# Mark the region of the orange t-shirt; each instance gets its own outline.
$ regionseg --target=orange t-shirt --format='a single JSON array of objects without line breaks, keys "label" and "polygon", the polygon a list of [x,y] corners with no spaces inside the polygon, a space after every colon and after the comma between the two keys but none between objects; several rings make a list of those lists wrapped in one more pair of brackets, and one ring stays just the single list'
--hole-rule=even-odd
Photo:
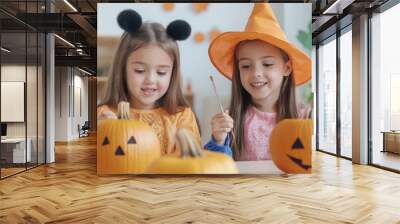
[{"label": "orange t-shirt", "polygon": [[[201,145],[201,140],[199,131],[195,116],[192,110],[188,106],[181,111],[175,114],[169,114],[164,108],[160,107],[159,108],[148,110],[133,109],[132,107],[130,110],[130,118],[142,121],[146,123],[152,127],[157,135],[160,143],[160,147],[163,155],[173,153],[176,151],[175,140],[175,132],[180,128],[185,128],[189,130],[193,135],[198,144]],[[105,111],[110,110],[116,114],[117,114],[117,108],[106,106],[108,105],[102,105],[97,108],[97,116],[98,116]]]}]

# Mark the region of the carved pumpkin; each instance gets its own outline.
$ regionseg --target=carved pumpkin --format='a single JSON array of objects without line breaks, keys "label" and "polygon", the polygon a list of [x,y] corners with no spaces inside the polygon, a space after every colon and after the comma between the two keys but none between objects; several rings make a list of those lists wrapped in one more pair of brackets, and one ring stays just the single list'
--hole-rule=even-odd
[{"label": "carved pumpkin", "polygon": [[108,119],[100,121],[99,120],[97,134],[97,170],[98,174],[118,174],[139,173],[143,173],[152,162],[161,156],[161,151],[159,141],[152,128],[144,122],[129,119],[129,103],[120,103],[118,110],[118,119]]},{"label": "carved pumpkin", "polygon": [[154,162],[148,169],[148,173],[157,174],[237,174],[238,172],[236,165],[230,157],[222,153],[207,151],[209,150],[202,150],[200,146],[194,139],[190,132],[185,129],[179,129],[176,135],[177,146],[180,152],[173,154],[163,156]]},{"label": "carved pumpkin", "polygon": [[296,119],[287,119],[280,121],[272,131],[270,135],[270,143],[269,145],[272,159],[278,168],[287,173],[311,173],[311,149],[312,127],[312,120]]}]

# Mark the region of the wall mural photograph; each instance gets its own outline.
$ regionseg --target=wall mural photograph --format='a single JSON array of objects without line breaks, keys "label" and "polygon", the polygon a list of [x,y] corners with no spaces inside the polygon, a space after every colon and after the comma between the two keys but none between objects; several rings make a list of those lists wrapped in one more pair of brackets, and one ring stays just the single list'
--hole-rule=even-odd
[{"label": "wall mural photograph", "polygon": [[140,4],[136,3],[98,3],[98,38],[97,117],[98,121],[97,144],[97,171],[99,175],[120,174],[256,174],[311,173],[311,153],[313,129],[313,100],[311,74],[311,4],[225,3],[189,3],[185,4],[163,3]]}]

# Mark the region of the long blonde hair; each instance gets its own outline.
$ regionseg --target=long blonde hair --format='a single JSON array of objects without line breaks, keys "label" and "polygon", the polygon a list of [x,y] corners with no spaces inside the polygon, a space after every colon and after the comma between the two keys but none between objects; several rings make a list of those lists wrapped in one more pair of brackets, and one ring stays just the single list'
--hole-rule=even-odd
[{"label": "long blonde hair", "polygon": [[[238,160],[244,148],[244,131],[243,127],[244,125],[244,119],[248,106],[252,104],[252,100],[251,96],[244,88],[241,82],[238,61],[236,55],[237,50],[240,43],[236,47],[233,62],[233,69],[232,88],[229,114],[235,122],[234,125],[235,142],[231,141],[231,147],[233,150],[233,156],[235,160]],[[289,76],[284,76],[280,90],[279,97],[275,105],[275,109],[277,113],[277,117],[276,122],[289,118],[297,118],[298,114],[296,105],[295,84],[292,72]],[[285,62],[289,61],[289,56],[282,50],[278,48],[281,52],[283,58]],[[229,139],[233,139],[231,133]]]},{"label": "long blonde hair", "polygon": [[180,59],[178,46],[175,40],[169,37],[165,29],[161,24],[145,22],[141,26],[136,32],[132,33],[124,32],[120,40],[109,74],[107,85],[107,91],[104,99],[101,104],[117,107],[115,106],[121,101],[126,101],[131,102],[131,98],[128,89],[127,83],[126,64],[128,56],[134,51],[148,44],[156,44],[166,52],[168,53],[173,60],[173,66],[170,83],[166,94],[157,101],[157,105],[163,107],[168,113],[173,114],[181,111],[184,107],[188,107],[188,104],[184,98],[182,91],[181,84]]}]

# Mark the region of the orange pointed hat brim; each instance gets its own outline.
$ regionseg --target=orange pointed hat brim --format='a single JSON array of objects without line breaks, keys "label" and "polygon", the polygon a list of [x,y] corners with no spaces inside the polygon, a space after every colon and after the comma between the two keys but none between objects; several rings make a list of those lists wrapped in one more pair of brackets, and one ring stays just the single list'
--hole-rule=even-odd
[{"label": "orange pointed hat brim", "polygon": [[[307,55],[290,43],[288,42],[275,17],[268,3],[261,3],[263,4],[256,3],[255,7],[244,32],[227,32],[223,33],[214,39],[210,45],[208,53],[211,61],[218,71],[229,79],[232,79],[233,71],[235,48],[241,41],[250,40],[259,40],[264,41],[281,49],[288,55],[292,63],[292,67],[295,84],[300,85],[310,80],[311,78],[311,60]],[[258,20],[260,10],[268,10],[267,21]]]}]

